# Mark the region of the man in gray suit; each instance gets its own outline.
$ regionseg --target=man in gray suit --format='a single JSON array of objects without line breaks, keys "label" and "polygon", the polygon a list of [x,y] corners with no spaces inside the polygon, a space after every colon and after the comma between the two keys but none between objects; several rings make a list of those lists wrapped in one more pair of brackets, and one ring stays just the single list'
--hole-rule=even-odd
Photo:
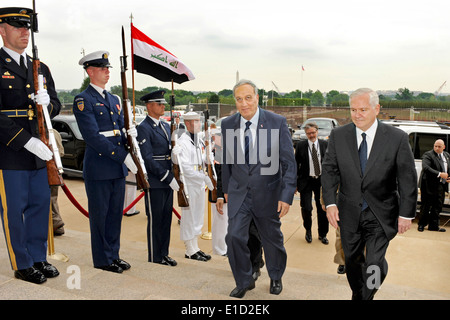
[{"label": "man in gray suit", "polygon": [[266,260],[266,266],[271,279],[270,286],[270,294],[279,294],[282,290],[282,284],[281,279],[285,269],[287,257],[283,242],[283,235],[280,229],[281,225],[280,218],[287,213],[292,202],[296,187],[296,164],[290,135],[285,118],[274,113],[258,108],[258,90],[252,82],[247,80],[240,80],[233,89],[238,113],[223,120],[221,127],[222,133],[224,154],[222,172],[222,188],[228,203],[228,213],[229,221],[226,239],[229,261],[236,283],[236,287],[229,295],[233,297],[242,298],[248,290],[254,289],[255,285],[252,275],[252,267],[248,245],[250,223],[253,219],[260,234]]},{"label": "man in gray suit", "polygon": [[410,228],[412,220],[415,216],[417,196],[417,176],[412,152],[408,142],[407,134],[396,128],[377,121],[376,117],[380,110],[378,95],[372,89],[362,88],[350,94],[350,110],[353,123],[335,129],[331,132],[327,151],[323,162],[322,185],[328,220],[333,227],[340,227],[348,281],[353,293],[352,299],[371,299],[387,275],[387,265],[385,255],[389,242],[398,233],[404,233]]}]

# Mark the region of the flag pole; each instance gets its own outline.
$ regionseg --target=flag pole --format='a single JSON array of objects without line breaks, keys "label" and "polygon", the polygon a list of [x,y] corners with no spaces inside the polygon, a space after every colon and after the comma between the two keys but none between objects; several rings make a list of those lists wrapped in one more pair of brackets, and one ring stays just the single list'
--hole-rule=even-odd
[{"label": "flag pole", "polygon": [[[131,67],[132,75],[132,97],[133,115],[133,123],[135,123],[135,82],[134,73],[133,56],[133,43],[131,35],[130,37],[131,43],[131,47],[132,55],[131,53],[132,69]],[[132,33],[131,29],[133,17],[132,13],[131,12],[130,19],[130,34]]]},{"label": "flag pole", "polygon": [[301,77],[301,98],[302,100],[303,86],[303,73],[304,69],[302,64]]}]

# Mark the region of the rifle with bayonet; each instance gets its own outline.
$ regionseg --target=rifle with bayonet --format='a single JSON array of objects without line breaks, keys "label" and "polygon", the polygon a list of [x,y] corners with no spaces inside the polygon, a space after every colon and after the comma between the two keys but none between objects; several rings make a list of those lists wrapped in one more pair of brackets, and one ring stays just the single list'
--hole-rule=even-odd
[{"label": "rifle with bayonet", "polygon": [[[189,207],[189,196],[186,188],[185,187],[185,182],[180,160],[177,154],[173,154],[174,158],[172,162],[173,173],[176,180],[179,186],[179,190],[177,191],[177,195],[178,203],[179,207]],[[176,131],[175,124],[173,114],[173,110],[175,103],[175,97],[173,93],[170,97],[170,105],[171,127],[171,141],[172,151],[176,144],[176,137],[173,135],[177,133]],[[173,87],[173,82],[172,85]]]},{"label": "rifle with bayonet", "polygon": [[211,192],[211,199],[213,202],[217,201],[217,176],[215,171],[214,162],[214,157],[212,156],[211,143],[211,135],[210,128],[208,124],[209,116],[209,112],[207,102],[206,104],[206,108],[204,111],[204,117],[205,121],[204,124],[205,140],[204,140],[206,152],[206,159],[207,173],[212,183],[214,188]]},{"label": "rifle with bayonet", "polygon": [[[48,109],[37,103],[35,103],[36,107],[36,113],[40,138],[40,139],[53,153],[53,158],[46,162],[47,169],[48,181],[50,186],[61,186],[65,184],[62,177],[63,171],[62,163],[54,134]],[[31,32],[33,63],[33,78],[35,94],[36,96],[39,91],[44,89],[44,84],[43,75],[41,70],[40,61],[38,57],[38,50],[34,40],[34,33],[38,32],[37,14],[35,7],[35,1],[33,0],[33,12],[31,15]]]},{"label": "rifle with bayonet", "polygon": [[[139,146],[136,138],[129,135],[127,135],[127,147],[130,154],[137,168],[136,178],[137,186],[138,190],[146,190],[150,188],[147,178],[147,174],[144,161],[141,155]],[[127,62],[126,58],[127,58],[126,52],[125,41],[124,29],[122,26],[122,38],[123,56],[120,57],[121,65],[121,73],[122,95],[122,102],[124,115],[125,129],[128,131],[131,125],[135,125],[134,120],[130,117],[131,111],[131,103],[128,97],[128,90],[126,78]]]}]

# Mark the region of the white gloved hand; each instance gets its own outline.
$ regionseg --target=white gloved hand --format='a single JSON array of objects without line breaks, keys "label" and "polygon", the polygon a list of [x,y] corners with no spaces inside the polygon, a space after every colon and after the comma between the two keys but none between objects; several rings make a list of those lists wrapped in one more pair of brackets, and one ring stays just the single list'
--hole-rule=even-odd
[{"label": "white gloved hand", "polygon": [[53,156],[53,154],[51,150],[39,139],[34,137],[31,137],[31,138],[24,146],[25,149],[34,154],[41,159],[45,161],[51,160]]},{"label": "white gloved hand", "polygon": [[137,168],[130,154],[128,154],[125,159],[124,162],[124,163],[130,171],[131,172],[134,174],[138,173],[137,172]]},{"label": "white gloved hand", "polygon": [[175,178],[173,178],[169,185],[170,186],[172,190],[177,191],[175,192],[179,191],[179,186]]},{"label": "white gloved hand", "polygon": [[182,148],[178,145],[177,145],[172,149],[172,153],[173,155],[177,155],[181,154],[182,150]]},{"label": "white gloved hand", "polygon": [[137,130],[135,126],[136,125],[131,125],[129,129],[127,131],[127,135],[132,137],[137,138]]},{"label": "white gloved hand", "polygon": [[214,187],[212,182],[210,178],[208,177],[210,176],[205,175],[204,181],[207,187],[210,191],[214,190]]},{"label": "white gloved hand", "polygon": [[48,94],[46,89],[41,89],[43,90],[39,90],[35,96],[35,102],[43,107],[47,107],[50,103],[50,97]]}]

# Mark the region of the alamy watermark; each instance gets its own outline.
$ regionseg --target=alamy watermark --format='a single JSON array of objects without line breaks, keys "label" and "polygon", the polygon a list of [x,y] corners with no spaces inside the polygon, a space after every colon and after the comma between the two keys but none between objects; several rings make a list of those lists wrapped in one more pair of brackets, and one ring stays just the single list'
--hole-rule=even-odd
[{"label": "alamy watermark", "polygon": [[[261,164],[261,175],[274,175],[279,171],[280,161],[280,129],[269,129],[259,128],[257,136],[255,131],[252,132],[252,138],[249,149],[249,165]],[[227,129],[225,133],[226,137],[222,137],[222,143],[225,139],[226,143],[225,148],[221,149],[223,153],[221,156],[216,154],[216,158],[223,159],[225,164],[245,164],[245,149],[244,134],[243,130],[239,128],[240,129]],[[183,157],[185,164],[198,164],[198,156],[193,152],[182,156]],[[176,130],[172,136],[172,139],[177,139],[184,130],[180,131]],[[197,139],[195,134],[193,139]]]}]

